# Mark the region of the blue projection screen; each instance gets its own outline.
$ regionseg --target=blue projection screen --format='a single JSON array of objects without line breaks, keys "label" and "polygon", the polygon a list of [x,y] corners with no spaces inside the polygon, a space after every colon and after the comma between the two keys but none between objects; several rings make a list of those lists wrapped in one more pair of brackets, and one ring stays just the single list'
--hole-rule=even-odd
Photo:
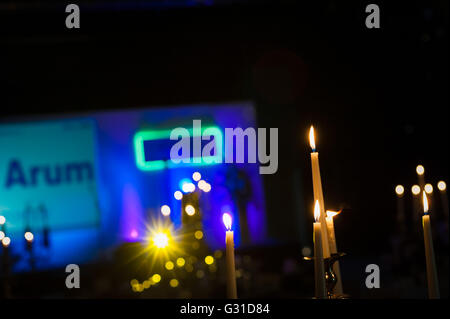
[{"label": "blue projection screen", "polygon": [[[8,234],[15,235],[23,234],[25,228],[30,227],[35,231],[47,227],[53,230],[83,228],[97,226],[99,222],[95,177],[94,128],[93,121],[84,119],[53,122],[25,123],[0,126],[0,206],[1,214],[7,218],[8,224]],[[43,207],[46,212],[46,216],[39,212]]]}]

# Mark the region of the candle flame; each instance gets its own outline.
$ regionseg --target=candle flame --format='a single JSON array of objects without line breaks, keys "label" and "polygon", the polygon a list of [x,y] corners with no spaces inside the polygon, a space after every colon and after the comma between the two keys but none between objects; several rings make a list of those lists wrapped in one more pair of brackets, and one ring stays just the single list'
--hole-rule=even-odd
[{"label": "candle flame", "polygon": [[426,192],[423,192],[423,201],[424,213],[428,213],[429,209],[429,206],[427,197]]},{"label": "candle flame", "polygon": [[341,213],[342,211],[343,210],[337,211],[332,211],[328,210],[326,211],[327,217],[331,217],[332,218],[337,215]]},{"label": "candle flame", "polygon": [[309,139],[311,148],[314,150],[316,149],[315,138],[314,128],[315,127],[311,126],[309,134]]},{"label": "candle flame", "polygon": [[320,205],[318,200],[316,200],[314,211],[314,217],[316,222],[318,222],[320,217]]},{"label": "candle flame", "polygon": [[223,216],[223,222],[227,230],[231,230],[232,223],[232,219],[230,214],[226,213],[224,213]]}]

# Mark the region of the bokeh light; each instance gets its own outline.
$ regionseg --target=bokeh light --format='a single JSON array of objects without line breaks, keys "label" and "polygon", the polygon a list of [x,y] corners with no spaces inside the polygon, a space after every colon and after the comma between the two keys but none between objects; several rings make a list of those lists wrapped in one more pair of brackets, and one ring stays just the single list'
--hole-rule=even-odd
[{"label": "bokeh light", "polygon": [[161,207],[161,212],[163,216],[169,216],[171,212],[171,210],[169,206],[168,205],[164,205],[162,206]]},{"label": "bokeh light", "polygon": [[165,248],[168,246],[169,242],[169,236],[165,233],[161,232],[156,234],[155,235],[152,239],[152,240],[154,244],[157,248]]},{"label": "bokeh light", "polygon": [[158,274],[154,274],[151,278],[151,280],[155,283],[159,283],[161,281],[162,277]]},{"label": "bokeh light", "polygon": [[426,193],[428,194],[432,194],[433,192],[433,186],[430,184],[426,184],[424,188]]},{"label": "bokeh light", "polygon": [[444,181],[440,181],[438,184],[438,189],[441,191],[445,191],[446,189],[446,183]]},{"label": "bokeh light", "polygon": [[201,179],[201,174],[198,172],[194,172],[192,176],[193,180],[197,182],[198,181]]},{"label": "bokeh light", "polygon": [[193,216],[195,213],[195,209],[192,205],[188,204],[187,206],[186,204],[185,210],[186,214],[190,216]]},{"label": "bokeh light", "polygon": [[197,230],[194,234],[194,237],[198,240],[202,239],[203,237],[203,232],[201,230]]},{"label": "bokeh light", "polygon": [[174,194],[174,198],[177,200],[181,200],[183,197],[183,195],[181,191],[175,191]]},{"label": "bokeh light", "polygon": [[418,165],[416,168],[416,173],[419,175],[423,175],[425,172],[425,170],[423,166],[422,165]]},{"label": "bokeh light", "polygon": [[416,185],[415,184],[412,188],[412,191],[413,195],[417,196],[418,195],[419,195],[421,191],[420,186]]},{"label": "bokeh light", "polygon": [[401,185],[397,185],[395,189],[396,194],[400,196],[404,194],[404,187]]},{"label": "bokeh light", "polygon": [[4,225],[6,222],[6,218],[4,216],[0,216],[0,225]]},{"label": "bokeh light", "polygon": [[213,257],[208,255],[209,256],[204,257],[206,258],[204,259],[206,264],[209,265],[213,264],[214,263],[214,259]]},{"label": "bokeh light", "polygon": [[171,261],[167,261],[165,264],[165,268],[168,270],[173,270],[174,268],[174,263]]},{"label": "bokeh light", "polygon": [[24,239],[25,237],[26,241],[31,242],[33,241],[34,237],[33,233],[29,232],[27,232],[24,235]]},{"label": "bokeh light", "polygon": [[176,287],[179,285],[179,281],[176,279],[171,279],[169,283],[171,287],[175,288]]},{"label": "bokeh light", "polygon": [[178,259],[177,257],[176,263],[178,267],[182,267],[184,266],[186,262],[184,258],[180,257]]}]

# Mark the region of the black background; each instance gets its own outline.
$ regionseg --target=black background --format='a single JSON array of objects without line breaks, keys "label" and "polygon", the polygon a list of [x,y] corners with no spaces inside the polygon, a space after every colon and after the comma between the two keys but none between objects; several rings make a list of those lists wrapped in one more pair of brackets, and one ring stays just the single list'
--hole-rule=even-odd
[{"label": "black background", "polygon": [[426,180],[435,186],[438,180],[448,180],[448,1],[376,1],[381,10],[381,29],[366,29],[365,22],[367,1],[261,1],[231,2],[210,7],[204,6],[166,8],[147,6],[119,6],[116,1],[100,7],[81,2],[81,29],[66,29],[64,6],[60,1],[32,5],[5,1],[0,8],[0,117],[4,120],[39,117],[52,114],[242,100],[252,100],[256,104],[259,127],[278,127],[280,148],[278,174],[264,177],[270,236],[278,240],[298,242],[298,229],[289,221],[295,218],[294,198],[299,195],[291,188],[292,180],[299,177],[303,186],[301,195],[306,199],[304,209],[312,214],[312,189],[307,135],[310,124],[316,125],[325,196],[329,208],[344,208],[344,214],[335,223],[340,246],[349,254],[372,257],[389,248],[388,236],[394,231],[395,205],[394,185],[403,184],[408,192],[416,181],[415,166],[420,163],[426,167]]}]

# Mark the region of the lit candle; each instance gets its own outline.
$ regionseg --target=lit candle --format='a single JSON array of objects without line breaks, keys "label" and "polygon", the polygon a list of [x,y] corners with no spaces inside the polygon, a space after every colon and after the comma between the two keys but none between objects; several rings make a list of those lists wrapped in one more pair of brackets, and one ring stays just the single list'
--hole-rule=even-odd
[{"label": "lit candle", "polygon": [[223,222],[227,230],[226,233],[226,262],[227,284],[227,297],[230,299],[237,299],[236,277],[235,270],[234,242],[234,234],[231,229],[232,223],[232,219],[229,213],[224,213],[223,216]]},{"label": "lit candle", "polygon": [[421,190],[419,185],[414,185],[411,189],[411,191],[413,195],[413,220],[416,226],[417,225],[420,223],[421,208],[420,207],[420,196]]},{"label": "lit candle", "polygon": [[423,165],[419,165],[416,167],[416,171],[418,178],[418,182],[421,189],[422,190],[424,189],[425,183],[425,169]]},{"label": "lit candle", "polygon": [[326,223],[325,218],[325,210],[321,179],[318,152],[316,152],[315,136],[313,127],[312,125],[309,133],[310,145],[312,149],[311,157],[312,169],[313,188],[314,196],[314,202],[319,201],[320,207],[320,220],[322,232],[322,237],[323,241],[322,245],[323,251],[323,257],[326,258],[330,257],[329,241],[329,237],[327,231]]},{"label": "lit candle", "polygon": [[404,187],[401,185],[397,185],[399,186],[396,186],[395,190],[397,197],[397,220],[399,227],[400,231],[403,233],[405,230],[405,225],[404,220],[405,222],[404,205]]},{"label": "lit candle", "polygon": [[438,190],[439,188],[442,204],[442,206],[445,214],[445,218],[447,219],[448,222],[449,216],[449,207],[448,198],[446,190],[446,184],[444,181],[440,181],[439,183],[438,181]]},{"label": "lit candle", "polygon": [[[330,252],[333,254],[337,254],[337,246],[334,227],[334,216],[338,215],[340,212],[331,211],[327,211],[327,213],[326,222],[329,236],[330,248]],[[338,279],[338,280],[335,287],[334,288],[334,293],[338,295],[342,295],[343,294],[343,290],[341,277],[340,270],[339,261],[336,261],[333,265],[333,269]]]},{"label": "lit candle", "polygon": [[327,296],[325,277],[324,261],[323,252],[323,240],[322,223],[320,222],[321,208],[318,200],[315,202],[314,215],[313,231],[314,249],[315,289],[315,294],[316,298],[321,299],[325,299]]},{"label": "lit candle", "polygon": [[423,192],[423,200],[424,214],[422,217],[423,230],[424,234],[424,238],[426,261],[427,274],[428,290],[428,294],[430,299],[439,299],[440,296],[439,291],[439,287],[437,275],[437,271],[435,261],[433,244],[431,227],[430,222],[430,217],[428,213],[429,208],[427,196],[425,192]]}]

